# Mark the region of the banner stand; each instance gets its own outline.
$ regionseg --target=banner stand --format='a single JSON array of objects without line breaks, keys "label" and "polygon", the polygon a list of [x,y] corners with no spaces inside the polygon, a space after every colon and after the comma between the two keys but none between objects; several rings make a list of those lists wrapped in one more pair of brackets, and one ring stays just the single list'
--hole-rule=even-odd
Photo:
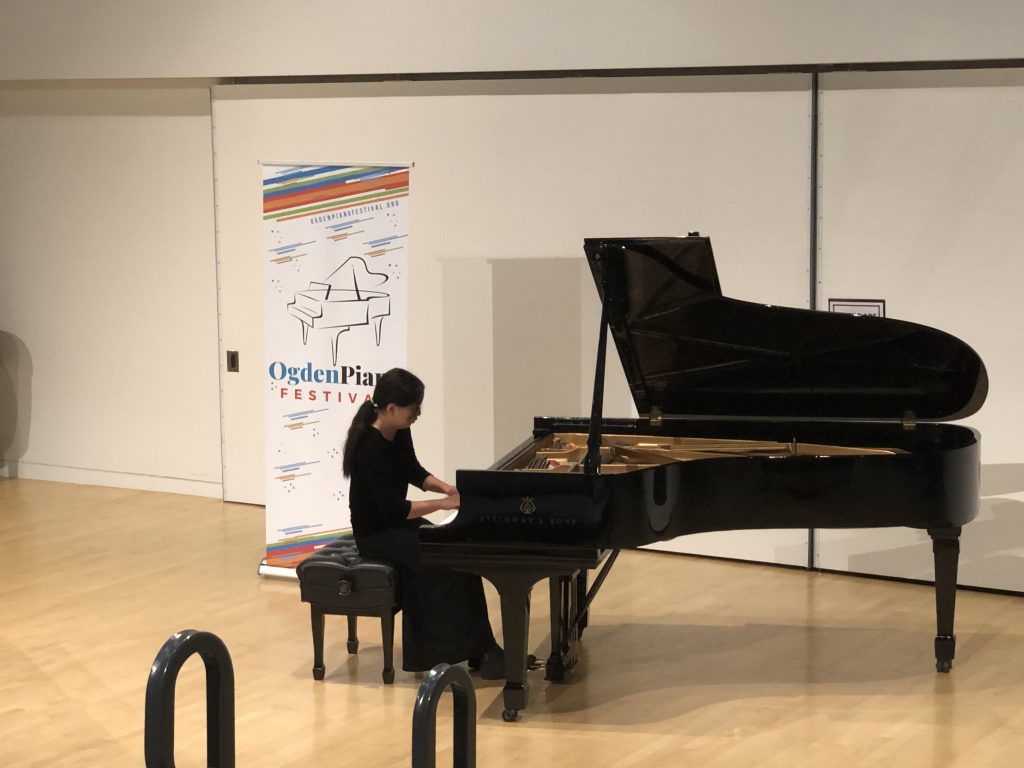
[{"label": "banner stand", "polygon": [[371,397],[378,378],[388,369],[406,366],[408,323],[408,219],[410,164],[305,164],[261,163],[264,247],[265,341],[266,554],[258,569],[260,575],[295,579],[294,567],[308,555],[349,530],[348,481],[342,474],[342,450],[349,426],[358,408]]},{"label": "banner stand", "polygon": [[296,581],[299,580],[295,567],[269,565],[265,557],[260,563],[258,570],[258,575],[273,578],[278,578]]}]

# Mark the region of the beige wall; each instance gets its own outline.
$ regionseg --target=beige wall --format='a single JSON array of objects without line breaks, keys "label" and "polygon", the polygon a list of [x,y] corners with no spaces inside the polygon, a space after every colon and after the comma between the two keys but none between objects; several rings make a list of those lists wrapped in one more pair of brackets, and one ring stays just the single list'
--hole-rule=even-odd
[{"label": "beige wall", "polygon": [[0,86],[0,166],[3,170],[3,203],[0,212],[0,378],[0,412],[6,425],[0,432],[0,474],[220,496],[221,486],[217,335],[209,99],[207,88],[100,88]]},{"label": "beige wall", "polygon": [[[214,110],[223,342],[249,360],[259,360],[263,349],[260,328],[251,319],[262,314],[261,272],[253,268],[252,254],[259,251],[259,161],[414,162],[410,216],[412,236],[409,366],[445,398],[427,402],[429,411],[417,426],[417,451],[428,466],[449,476],[460,467],[483,467],[531,433],[533,416],[589,413],[592,364],[597,322],[585,318],[595,305],[593,284],[582,284],[582,239],[589,235],[680,234],[698,228],[713,236],[723,262],[722,277],[735,295],[800,306],[805,302],[808,116],[807,75],[576,83],[424,84],[215,87]],[[244,365],[241,373],[224,376],[225,491],[230,500],[262,500],[262,430],[251,414],[261,412],[260,369]],[[609,414],[626,415],[620,400]],[[459,396],[447,394],[451,382]]]},{"label": "beige wall", "polygon": [[523,0],[514,3],[477,0],[358,2],[319,0],[285,3],[262,0],[179,0],[173,3],[130,0],[12,0],[4,3],[0,39],[0,79],[145,78],[209,77],[600,68],[706,66],[1024,57],[1024,5],[1014,0],[900,0],[815,0],[675,0],[666,3],[653,0]]},{"label": "beige wall", "polygon": [[[422,370],[436,396],[420,442],[425,459],[448,476],[461,466],[481,466],[529,433],[524,417],[589,403],[597,310],[588,276],[577,259],[583,234],[677,234],[696,227],[713,237],[726,293],[741,298],[802,306],[805,298],[809,78],[571,79],[479,83],[219,88],[213,109],[205,81],[172,78],[599,67],[687,66],[1022,57],[1024,6],[1016,2],[733,2],[505,4],[305,4],[306,17],[281,4],[81,2],[6,3],[0,47],[0,474],[214,495],[228,491],[221,458],[222,411],[256,426],[240,440],[260,444],[259,393],[252,399],[242,377],[221,378],[221,343],[243,351],[243,368],[263,355],[259,340],[238,340],[230,304],[251,299],[243,252],[257,232],[246,185],[258,177],[257,160],[417,160],[413,229],[418,254],[412,310],[425,321],[413,331],[410,364]],[[964,534],[967,582],[1024,590],[1024,541],[1013,524],[1022,500],[1017,342],[1021,203],[1020,71],[931,75],[825,76],[822,106],[822,296],[884,290],[896,300],[890,312],[945,328],[977,344],[993,376],[992,399],[972,423],[984,430],[984,517]],[[548,169],[586,168],[608,153],[620,179],[632,162],[647,175],[624,197],[589,179],[555,187],[559,209],[487,184],[494,171],[529,187],[524,155]],[[566,280],[565,302],[548,320],[527,301],[532,339],[554,323],[557,347],[516,346],[519,304],[497,290],[526,283],[533,259],[546,279]],[[826,565],[887,572],[908,552],[909,573],[921,562],[922,542],[861,539],[828,542]],[[763,550],[764,560],[800,560],[803,543],[705,541],[709,552]],[[573,384],[543,389],[517,373],[561,355]],[[473,214],[453,240],[443,204],[459,189],[472,191]],[[305,122],[265,125],[267,98],[303,106]],[[613,372],[607,414],[629,415],[629,395]],[[231,466],[249,484],[261,482],[261,459]],[[396,117],[390,128],[360,128],[352,116]],[[889,271],[869,272],[875,258]]]},{"label": "beige wall", "polygon": [[[985,361],[989,379],[989,395],[981,411],[964,422],[982,432],[982,504],[979,518],[963,529],[961,548],[961,584],[1024,590],[1024,455],[1019,436],[1024,428],[1024,401],[1020,393],[1024,364],[1020,352],[1024,312],[1024,137],[1018,127],[1024,122],[1024,71],[998,72],[828,75],[824,80],[821,113],[822,182],[821,297],[885,298],[887,314],[940,328],[968,342]],[[929,578],[932,571],[931,543],[925,533],[900,528],[863,531],[819,531],[819,564],[826,568],[913,578]]]}]

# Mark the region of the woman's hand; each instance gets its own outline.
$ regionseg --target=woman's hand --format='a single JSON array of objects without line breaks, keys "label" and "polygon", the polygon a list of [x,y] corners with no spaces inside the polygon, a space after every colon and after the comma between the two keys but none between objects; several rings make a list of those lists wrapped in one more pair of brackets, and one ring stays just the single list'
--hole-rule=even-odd
[{"label": "woman's hand", "polygon": [[434,499],[412,501],[410,504],[410,510],[406,519],[415,519],[434,512],[458,509],[460,505],[460,496],[456,490],[453,494]]},{"label": "woman's hand", "polygon": [[441,510],[451,510],[458,509],[460,505],[460,497],[456,489],[452,486],[452,492],[443,498],[438,500],[439,508]]},{"label": "woman's hand", "polygon": [[411,502],[408,518],[413,519],[437,511],[448,511],[458,509],[460,505],[460,496],[456,486],[449,484],[430,474],[423,483],[423,490],[443,494],[443,498],[417,501]]},{"label": "woman's hand", "polygon": [[456,486],[450,484],[430,474],[423,483],[422,489],[426,491],[431,491],[443,494],[447,496],[454,495],[458,493]]}]

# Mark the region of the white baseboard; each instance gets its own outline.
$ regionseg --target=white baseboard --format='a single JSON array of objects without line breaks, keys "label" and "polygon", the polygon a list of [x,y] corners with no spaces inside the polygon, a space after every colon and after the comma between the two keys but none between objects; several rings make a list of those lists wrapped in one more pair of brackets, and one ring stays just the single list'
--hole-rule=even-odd
[{"label": "white baseboard", "polygon": [[196,480],[141,474],[58,466],[28,462],[16,462],[0,466],[0,477],[16,478],[101,486],[160,492],[185,494],[219,499],[223,498],[223,486],[221,482]]}]

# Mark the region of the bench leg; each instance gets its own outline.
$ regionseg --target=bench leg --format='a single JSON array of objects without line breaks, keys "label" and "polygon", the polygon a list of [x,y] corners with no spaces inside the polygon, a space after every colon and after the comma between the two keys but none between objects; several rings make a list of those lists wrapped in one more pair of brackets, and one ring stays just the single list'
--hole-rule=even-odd
[{"label": "bench leg", "polygon": [[384,662],[384,668],[382,677],[385,684],[392,684],[395,676],[395,671],[393,665],[394,618],[394,612],[390,607],[381,612],[382,639]]},{"label": "bench leg", "polygon": [[314,655],[313,676],[315,680],[323,680],[325,675],[324,656],[324,613],[314,605],[311,605],[311,619]]},{"label": "bench leg", "polygon": [[357,615],[347,615],[348,627],[348,632],[347,649],[350,654],[355,654],[358,650],[359,643],[357,635]]}]

